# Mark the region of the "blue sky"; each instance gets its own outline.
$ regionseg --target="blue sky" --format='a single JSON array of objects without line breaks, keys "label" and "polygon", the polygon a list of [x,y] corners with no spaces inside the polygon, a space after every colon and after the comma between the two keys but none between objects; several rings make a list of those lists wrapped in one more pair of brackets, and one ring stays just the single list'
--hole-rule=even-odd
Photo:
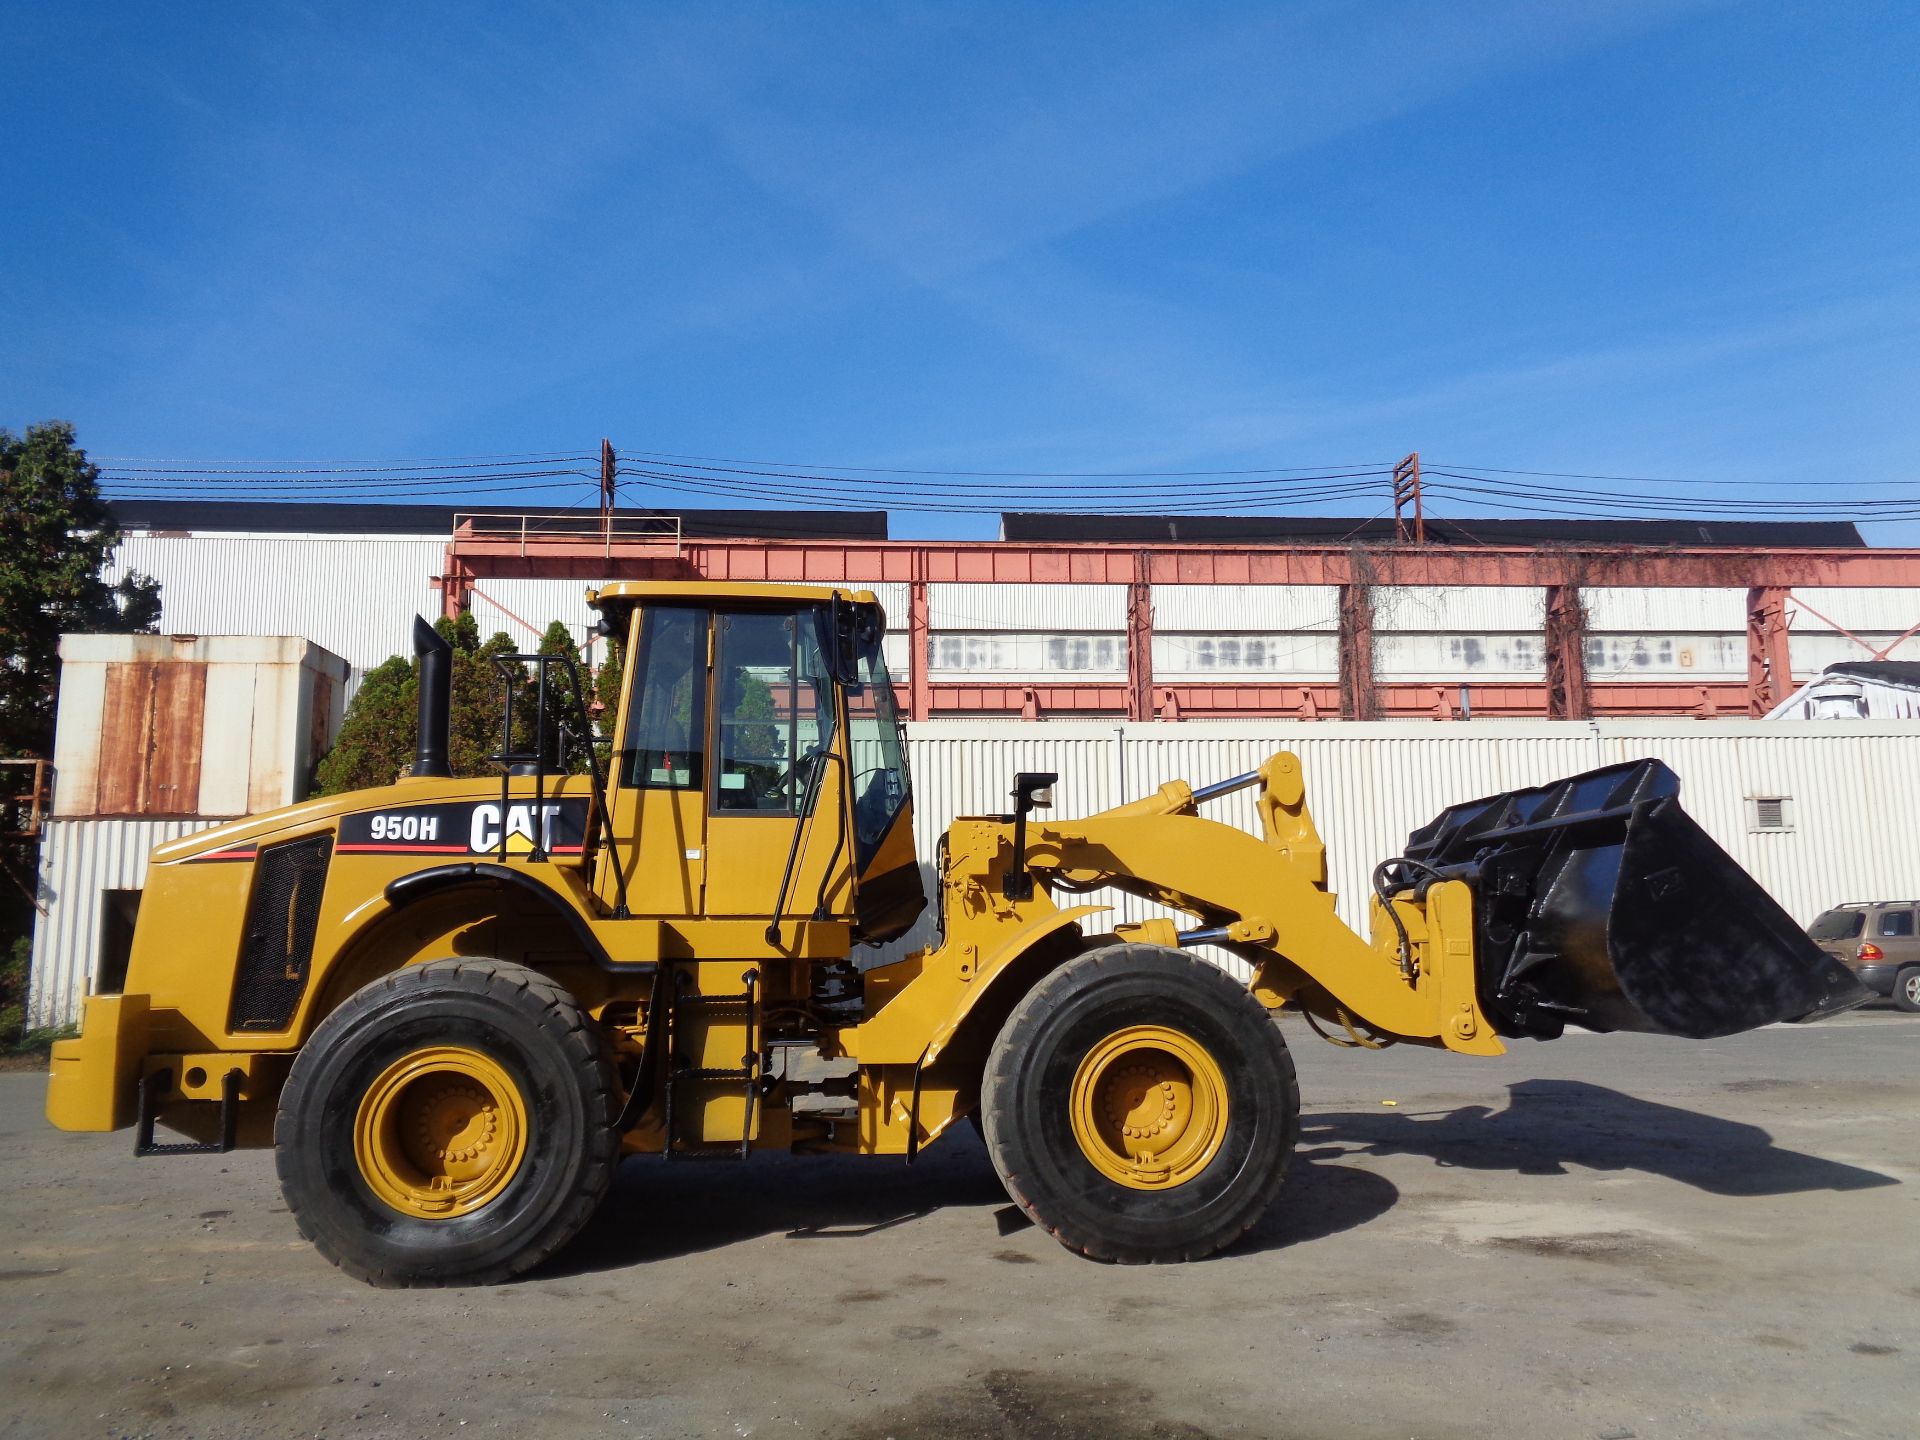
[{"label": "blue sky", "polygon": [[[1702,495],[1919,496],[1920,5],[1694,3],[1195,5],[7,5],[8,99],[0,118],[0,424],[67,417],[96,454],[220,461],[476,455],[594,447],[854,466],[1025,471],[1230,469],[1385,461],[1416,448],[1433,462],[1715,481]],[[901,513],[895,534],[986,535],[988,519]],[[1752,480],[1859,482],[1851,489],[1740,488]],[[1882,543],[1920,544],[1917,521],[1869,530]]]}]

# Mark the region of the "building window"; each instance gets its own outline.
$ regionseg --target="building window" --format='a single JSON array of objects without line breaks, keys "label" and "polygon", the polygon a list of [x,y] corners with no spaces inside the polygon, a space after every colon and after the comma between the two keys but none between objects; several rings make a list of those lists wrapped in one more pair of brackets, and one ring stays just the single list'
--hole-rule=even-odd
[{"label": "building window", "polygon": [[930,663],[932,670],[970,674],[1034,678],[1058,674],[1125,674],[1125,637],[1098,633],[942,632],[930,636]]}]

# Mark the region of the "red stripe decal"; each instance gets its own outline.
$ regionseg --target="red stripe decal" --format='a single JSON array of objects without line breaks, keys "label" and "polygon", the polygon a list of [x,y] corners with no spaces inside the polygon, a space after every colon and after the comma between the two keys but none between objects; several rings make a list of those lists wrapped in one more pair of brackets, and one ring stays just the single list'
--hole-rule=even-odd
[{"label": "red stripe decal", "polygon": [[[420,854],[458,854],[463,855],[498,856],[498,847],[490,847],[483,851],[474,851],[463,845],[431,846],[416,844],[389,845],[372,843],[358,844],[343,844],[337,847],[339,853]],[[583,849],[582,845],[552,846],[547,853],[556,855],[581,854]],[[509,851],[509,859],[517,852]]]},{"label": "red stripe decal", "polygon": [[340,853],[431,854],[449,853],[454,854],[465,854],[472,853],[465,845],[428,845],[416,843],[385,844],[373,843],[342,844],[337,847]]}]

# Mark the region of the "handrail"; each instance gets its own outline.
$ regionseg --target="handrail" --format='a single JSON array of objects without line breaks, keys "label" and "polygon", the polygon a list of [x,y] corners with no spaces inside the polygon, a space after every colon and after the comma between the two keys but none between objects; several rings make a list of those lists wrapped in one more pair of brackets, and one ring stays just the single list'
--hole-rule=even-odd
[{"label": "handrail", "polygon": [[455,512],[450,542],[456,549],[464,542],[505,542],[516,546],[523,557],[549,546],[577,546],[583,541],[599,544],[604,555],[612,557],[616,545],[671,549],[678,555],[683,539],[681,516],[674,514],[645,514],[568,511],[513,513]]},{"label": "handrail", "polygon": [[[626,877],[607,797],[607,777],[602,768],[579,666],[571,656],[542,653],[518,653],[493,656],[493,662],[503,681],[503,739],[501,751],[487,758],[502,766],[502,814],[506,809],[515,764],[533,764],[536,783],[537,847],[546,853],[548,840],[544,815],[545,782],[548,771],[547,718],[549,690],[547,677],[550,666],[563,665],[571,682],[570,693],[561,691],[560,701],[570,701],[588,763],[594,810],[606,846],[616,890],[615,919],[630,918]],[[538,665],[535,730],[531,750],[516,750],[513,745],[513,700],[516,681],[525,678],[524,664]],[[501,858],[505,859],[506,826],[502,825]],[[564,760],[564,746],[555,751],[556,759]],[[563,738],[568,727],[561,725]]]}]

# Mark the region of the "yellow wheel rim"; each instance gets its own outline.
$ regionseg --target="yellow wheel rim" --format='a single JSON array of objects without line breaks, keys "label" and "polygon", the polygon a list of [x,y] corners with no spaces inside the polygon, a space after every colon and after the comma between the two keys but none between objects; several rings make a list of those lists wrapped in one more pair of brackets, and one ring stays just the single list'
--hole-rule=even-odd
[{"label": "yellow wheel rim", "polygon": [[417,1050],[390,1064],[364,1093],[355,1119],[354,1142],[360,1173],[377,1198],[401,1214],[424,1219],[448,1219],[471,1213],[498,1196],[517,1171],[525,1154],[528,1126],[526,1107],[517,1085],[496,1061],[482,1052],[455,1045]]},{"label": "yellow wheel rim", "polygon": [[1228,1106],[1225,1078],[1211,1055],[1191,1037],[1161,1026],[1132,1026],[1109,1035],[1088,1053],[1076,1070],[1070,1094],[1072,1132],[1088,1162],[1107,1179],[1132,1189],[1159,1190],[1178,1186],[1200,1174],[1217,1154],[1227,1128]]}]

